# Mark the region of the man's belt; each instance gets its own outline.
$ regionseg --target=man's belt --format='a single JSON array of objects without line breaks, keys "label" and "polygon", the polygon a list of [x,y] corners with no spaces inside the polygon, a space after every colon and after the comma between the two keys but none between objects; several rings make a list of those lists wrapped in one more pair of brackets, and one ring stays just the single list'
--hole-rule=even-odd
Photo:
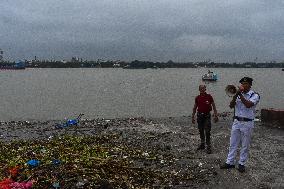
[{"label": "man's belt", "polygon": [[243,117],[234,116],[234,119],[237,119],[239,121],[243,121],[248,122],[249,121],[253,121],[253,119],[251,119]]},{"label": "man's belt", "polygon": [[201,112],[197,112],[198,115],[210,115],[210,112],[205,113]]},{"label": "man's belt", "polygon": [[197,115],[197,117],[202,118],[210,118],[211,116],[210,112],[206,113],[198,112]]}]

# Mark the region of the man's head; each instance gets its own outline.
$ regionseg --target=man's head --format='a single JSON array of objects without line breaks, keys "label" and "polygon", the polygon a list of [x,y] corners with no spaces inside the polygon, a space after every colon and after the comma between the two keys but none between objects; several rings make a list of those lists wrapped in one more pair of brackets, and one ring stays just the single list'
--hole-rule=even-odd
[{"label": "man's head", "polygon": [[249,77],[244,77],[239,81],[244,88],[244,92],[248,92],[250,89],[251,88],[253,79]]},{"label": "man's head", "polygon": [[199,84],[199,90],[201,94],[205,93],[206,91],[206,85],[201,84],[200,86]]}]

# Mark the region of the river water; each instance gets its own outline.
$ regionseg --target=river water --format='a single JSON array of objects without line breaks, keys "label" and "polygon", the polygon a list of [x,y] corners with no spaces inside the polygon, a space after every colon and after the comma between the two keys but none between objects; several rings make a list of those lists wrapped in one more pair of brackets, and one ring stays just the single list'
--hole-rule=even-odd
[{"label": "river water", "polygon": [[[76,117],[80,113],[84,113],[86,118],[102,118],[135,117],[140,116],[151,117],[186,116],[191,114],[195,96],[198,95],[198,85],[202,83],[201,78],[203,74],[207,73],[208,69],[204,68],[170,69],[154,69],[88,68],[82,69],[36,69],[14,70],[0,70],[0,120],[53,120]],[[219,81],[207,83],[207,91],[212,94],[219,112],[231,111],[228,106],[230,99],[224,92],[225,87],[229,84],[238,85],[238,81],[244,76],[248,76],[254,78],[253,89],[260,94],[261,100],[256,109],[267,108],[271,108],[284,109],[284,72],[278,69],[259,68],[261,69],[249,68],[240,69],[234,68],[216,68],[210,70],[217,73]]]}]

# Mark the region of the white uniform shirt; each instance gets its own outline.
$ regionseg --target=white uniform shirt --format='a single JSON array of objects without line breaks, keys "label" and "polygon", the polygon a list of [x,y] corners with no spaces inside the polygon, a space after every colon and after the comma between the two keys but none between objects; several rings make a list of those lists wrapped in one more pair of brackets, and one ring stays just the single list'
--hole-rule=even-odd
[{"label": "white uniform shirt", "polygon": [[255,105],[249,108],[245,107],[245,106],[242,102],[239,96],[237,97],[236,101],[235,112],[235,116],[247,118],[252,119],[254,119],[255,115],[255,108],[258,103],[260,99],[259,95],[253,91],[251,90],[247,93],[242,93],[245,99],[250,101]]}]

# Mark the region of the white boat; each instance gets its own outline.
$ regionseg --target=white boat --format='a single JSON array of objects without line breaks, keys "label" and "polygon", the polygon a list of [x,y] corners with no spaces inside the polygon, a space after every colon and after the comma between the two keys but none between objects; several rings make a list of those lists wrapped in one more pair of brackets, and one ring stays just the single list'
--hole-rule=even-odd
[{"label": "white boat", "polygon": [[218,79],[217,74],[212,72],[212,71],[209,70],[208,73],[203,75],[202,78],[203,81],[217,81]]}]

